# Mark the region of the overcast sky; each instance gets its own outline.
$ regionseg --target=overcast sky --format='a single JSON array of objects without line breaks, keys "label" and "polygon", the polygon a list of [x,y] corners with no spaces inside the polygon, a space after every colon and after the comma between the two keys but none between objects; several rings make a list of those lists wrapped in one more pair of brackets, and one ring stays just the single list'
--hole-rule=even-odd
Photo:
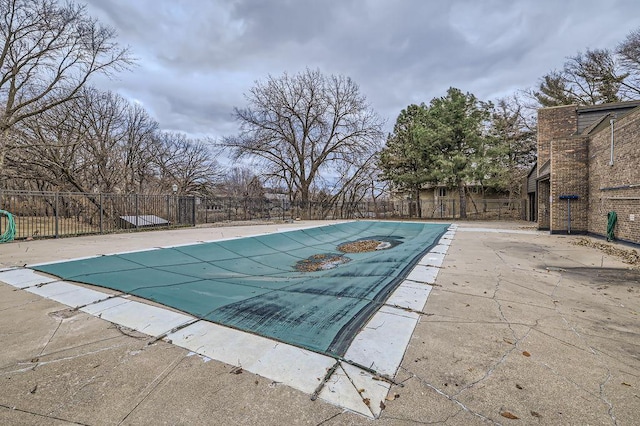
[{"label": "overcast sky", "polygon": [[270,74],[295,73],[307,67],[329,74],[342,74],[352,78],[380,116],[387,120],[387,130],[391,129],[400,110],[411,103],[429,102],[432,98],[444,95],[450,86],[472,93],[482,100],[492,100],[535,85],[542,75],[561,66],[567,57],[587,48],[614,48],[630,31],[640,28],[640,0],[628,0],[323,0],[88,0],[89,14],[116,28],[121,43],[130,47],[138,62],[132,71],[120,74],[114,80],[98,79],[93,83],[100,88],[113,90],[133,101],[140,102],[164,129],[184,132],[192,136],[206,135],[218,138],[235,133],[237,127],[232,118],[233,107],[245,106],[244,95],[255,83]]}]

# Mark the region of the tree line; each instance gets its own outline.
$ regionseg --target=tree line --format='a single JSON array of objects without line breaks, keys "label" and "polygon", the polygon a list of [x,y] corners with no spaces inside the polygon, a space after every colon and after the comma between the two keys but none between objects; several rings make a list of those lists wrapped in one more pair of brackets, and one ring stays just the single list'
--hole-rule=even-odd
[{"label": "tree line", "polygon": [[[568,58],[562,69],[544,75],[535,89],[523,90],[510,97],[488,103],[453,87],[444,96],[402,109],[389,136],[384,134],[384,124],[352,79],[308,69],[293,75],[285,73],[258,81],[246,95],[246,105],[233,110],[240,131],[215,142],[209,138],[191,138],[181,133],[164,131],[141,105],[129,101],[117,94],[91,87],[91,78],[97,74],[110,75],[129,70],[135,62],[130,51],[118,43],[115,31],[89,16],[84,6],[52,0],[0,0],[0,188],[79,192],[166,193],[176,188],[181,194],[263,197],[267,188],[304,204],[316,199],[326,203],[346,203],[381,197],[390,187],[419,196],[424,185],[439,184],[458,191],[463,212],[469,183],[480,186],[483,191],[498,190],[517,196],[523,176],[535,159],[535,107],[571,104],[594,104],[629,99],[640,96],[640,31],[634,31],[613,50],[589,50]],[[219,152],[226,152],[237,166],[225,167],[217,161]]]},{"label": "tree line", "polygon": [[471,184],[483,191],[492,190],[508,193],[509,198],[519,197],[522,183],[536,158],[536,112],[538,108],[565,105],[592,105],[640,98],[640,30],[634,30],[614,49],[588,49],[568,58],[561,69],[549,72],[540,79],[537,87],[516,92],[513,96],[492,102],[482,102],[470,93],[464,93],[456,88],[450,88],[445,96],[435,98],[428,103],[412,104],[401,111],[381,153],[379,163],[383,179],[393,183],[395,189],[410,194],[414,200],[419,201],[421,192],[426,186],[441,185],[458,192],[461,218],[466,216],[467,192]]},{"label": "tree line", "polygon": [[379,163],[383,179],[393,182],[395,189],[409,194],[416,202],[419,217],[421,191],[428,185],[436,185],[457,191],[461,217],[466,217],[467,194],[471,185],[485,191],[507,191],[510,197],[517,196],[524,175],[535,159],[536,140],[534,127],[521,104],[515,99],[510,101],[503,99],[494,104],[480,101],[472,93],[464,93],[456,88],[450,88],[445,96],[433,99],[429,104],[411,105],[402,110],[380,156]]}]

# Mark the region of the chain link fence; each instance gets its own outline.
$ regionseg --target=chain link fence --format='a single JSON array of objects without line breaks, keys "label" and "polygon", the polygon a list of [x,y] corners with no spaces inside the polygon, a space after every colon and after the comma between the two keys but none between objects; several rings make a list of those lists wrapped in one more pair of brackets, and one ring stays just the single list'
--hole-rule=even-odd
[{"label": "chain link fence", "polygon": [[[331,203],[325,202],[292,203],[286,199],[205,197],[172,195],[63,193],[53,192],[12,191],[0,191],[0,208],[13,214],[16,226],[16,239],[72,236],[171,228],[216,223],[229,223],[241,221],[286,221],[298,219],[324,220],[341,219],[399,219],[452,220],[460,218],[460,203],[453,199],[413,201],[409,200],[390,201],[385,200]],[[467,220],[525,220],[526,200],[481,199],[467,201]],[[0,218],[0,234],[7,228],[6,219]]]}]

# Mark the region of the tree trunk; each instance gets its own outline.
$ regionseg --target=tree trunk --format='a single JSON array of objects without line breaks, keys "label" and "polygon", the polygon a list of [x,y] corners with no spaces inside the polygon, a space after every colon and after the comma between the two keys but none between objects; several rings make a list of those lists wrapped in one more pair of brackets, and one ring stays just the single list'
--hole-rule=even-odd
[{"label": "tree trunk", "polygon": [[465,219],[467,218],[466,209],[466,201],[465,186],[464,182],[460,181],[458,184],[458,188],[460,205],[460,217],[461,219]]},{"label": "tree trunk", "polygon": [[304,221],[310,219],[309,190],[309,185],[303,184],[300,189],[301,201],[301,217]]},{"label": "tree trunk", "polygon": [[416,210],[415,208],[417,218],[422,218],[422,209],[420,195],[420,188],[418,187],[415,192],[416,208]]},{"label": "tree trunk", "polygon": [[2,126],[5,128],[0,129],[0,182],[2,182],[4,174],[4,169],[5,159],[8,149],[9,127]]}]

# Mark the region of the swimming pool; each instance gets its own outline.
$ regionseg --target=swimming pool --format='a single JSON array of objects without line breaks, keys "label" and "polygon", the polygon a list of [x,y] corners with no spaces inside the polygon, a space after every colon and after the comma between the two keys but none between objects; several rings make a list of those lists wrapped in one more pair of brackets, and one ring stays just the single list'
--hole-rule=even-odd
[{"label": "swimming pool", "polygon": [[[30,268],[67,280],[100,286],[153,301],[185,312],[202,319],[332,356],[342,356],[360,329],[383,304],[420,258],[432,248],[446,231],[450,224],[400,222],[358,221],[251,237],[119,254],[34,266]],[[364,251],[344,252],[344,243],[360,243],[368,248]],[[371,245],[363,244],[372,241],[379,243]]]}]

